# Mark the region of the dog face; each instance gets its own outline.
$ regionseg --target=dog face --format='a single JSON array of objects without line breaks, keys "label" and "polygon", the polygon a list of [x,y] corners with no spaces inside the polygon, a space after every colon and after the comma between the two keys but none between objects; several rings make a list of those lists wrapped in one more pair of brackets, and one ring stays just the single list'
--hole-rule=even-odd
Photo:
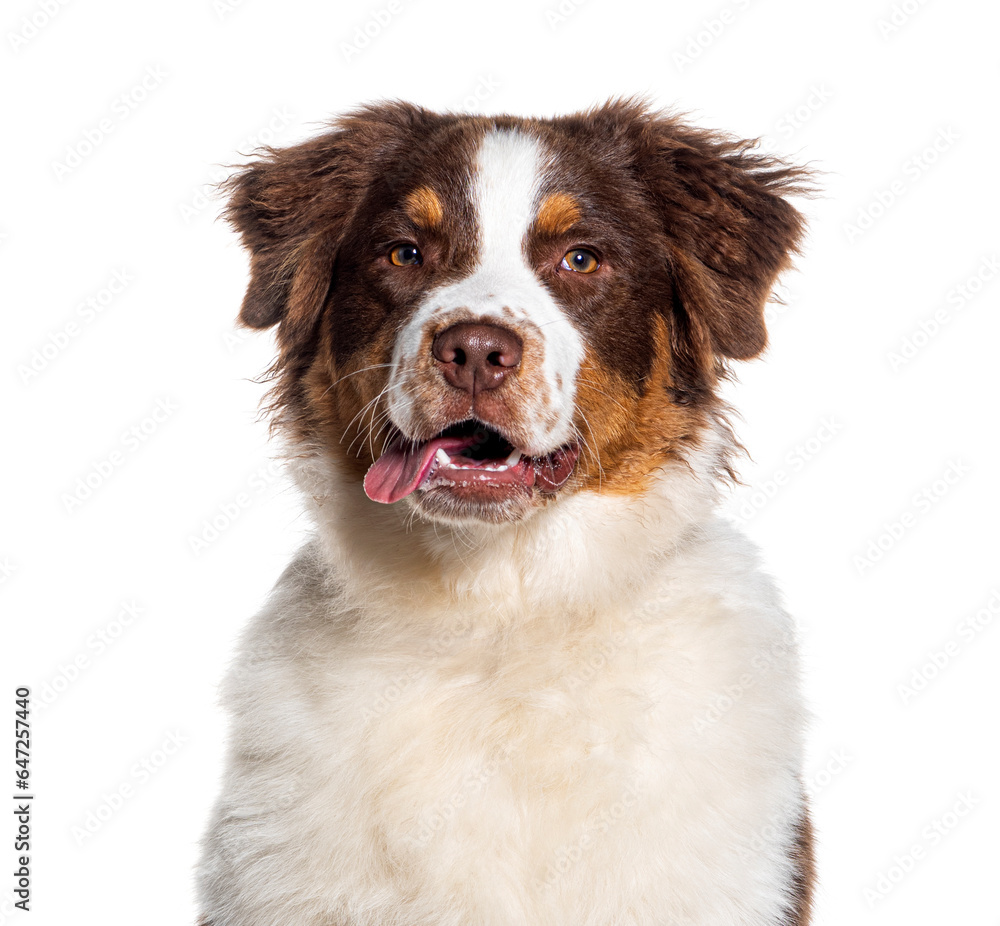
[{"label": "dog face", "polygon": [[748,144],[687,127],[625,100],[584,113],[550,120],[442,115],[397,102],[369,107],[338,121],[330,132],[299,146],[271,151],[231,179],[228,215],[252,254],[252,278],[241,312],[242,323],[259,329],[277,324],[276,419],[294,441],[334,457],[371,500],[391,504],[403,501],[428,518],[456,522],[517,520],[571,492],[638,493],[662,466],[683,459],[723,411],[714,390],[728,360],[754,357],[766,346],[763,306],[801,233],[801,216],[781,197],[800,188],[804,172],[752,152]]}]

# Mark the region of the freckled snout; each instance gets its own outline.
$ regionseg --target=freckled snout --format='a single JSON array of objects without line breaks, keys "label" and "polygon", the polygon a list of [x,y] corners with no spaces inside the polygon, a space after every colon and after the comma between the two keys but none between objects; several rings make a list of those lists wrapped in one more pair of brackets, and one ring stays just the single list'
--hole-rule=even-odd
[{"label": "freckled snout", "polygon": [[437,334],[432,344],[431,352],[446,381],[451,385],[473,395],[498,388],[506,377],[516,370],[522,358],[523,341],[514,331],[498,325],[479,323],[459,323],[450,326]]}]

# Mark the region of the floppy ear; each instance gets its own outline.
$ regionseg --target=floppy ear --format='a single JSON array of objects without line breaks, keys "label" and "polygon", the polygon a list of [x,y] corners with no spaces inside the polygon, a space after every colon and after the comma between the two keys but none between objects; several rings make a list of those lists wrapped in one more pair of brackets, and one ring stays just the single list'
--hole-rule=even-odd
[{"label": "floppy ear", "polygon": [[[224,184],[230,197],[225,216],[238,232],[251,256],[251,278],[240,310],[240,322],[251,328],[266,328],[281,322],[284,334],[311,328],[326,296],[331,281],[337,244],[349,213],[348,192],[339,177],[347,168],[343,133],[337,132],[296,147],[267,150],[263,156],[237,173]],[[317,194],[328,200],[324,210],[317,209]]]},{"label": "floppy ear", "polygon": [[695,388],[705,385],[705,374],[726,359],[747,359],[757,356],[767,344],[763,310],[779,273],[787,267],[803,233],[803,218],[784,196],[809,192],[808,171],[754,152],[755,144],[683,126],[667,116],[653,119],[648,136],[643,171],[659,207],[668,243],[668,258],[675,282],[675,297],[671,312],[675,351],[690,375],[702,371]]},{"label": "floppy ear", "polygon": [[334,130],[299,145],[282,149],[266,148],[262,156],[230,177],[222,187],[230,196],[225,216],[241,236],[243,245],[251,253],[251,279],[238,317],[245,326],[262,329],[279,323],[279,337],[285,344],[306,337],[313,329],[333,282],[337,250],[352,216],[374,176],[373,161],[394,149],[403,129],[426,114],[418,108],[401,103],[386,103],[365,107],[337,121]]}]

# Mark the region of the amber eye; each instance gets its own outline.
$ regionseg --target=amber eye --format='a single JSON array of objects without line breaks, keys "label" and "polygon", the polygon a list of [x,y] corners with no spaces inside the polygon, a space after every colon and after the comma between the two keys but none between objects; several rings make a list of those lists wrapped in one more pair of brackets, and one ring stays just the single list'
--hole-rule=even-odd
[{"label": "amber eye", "polygon": [[598,258],[592,251],[582,248],[577,248],[569,251],[565,254],[560,266],[565,269],[581,273],[592,273],[597,270],[600,265]]},{"label": "amber eye", "polygon": [[405,244],[396,247],[391,250],[389,254],[389,258],[392,264],[396,266],[419,266],[422,262],[422,257],[420,251],[415,245],[409,244]]}]

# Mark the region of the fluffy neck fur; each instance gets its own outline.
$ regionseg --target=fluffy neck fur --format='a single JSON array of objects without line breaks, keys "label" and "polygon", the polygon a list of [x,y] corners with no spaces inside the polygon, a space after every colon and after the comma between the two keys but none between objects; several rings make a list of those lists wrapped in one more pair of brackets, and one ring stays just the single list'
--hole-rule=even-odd
[{"label": "fluffy neck fur", "polygon": [[345,610],[379,613],[398,621],[401,614],[421,622],[454,620],[456,614],[482,629],[500,628],[554,613],[594,614],[610,608],[617,610],[648,584],[650,576],[659,572],[655,561],[663,561],[682,543],[695,524],[704,523],[718,499],[720,461],[726,448],[725,435],[713,428],[688,460],[666,463],[653,477],[645,494],[627,497],[583,491],[559,498],[524,521],[507,524],[448,525],[426,521],[402,504],[387,506],[368,501],[358,482],[346,475],[335,459],[321,451],[294,457],[291,465],[316,525],[322,557],[331,568]]}]

